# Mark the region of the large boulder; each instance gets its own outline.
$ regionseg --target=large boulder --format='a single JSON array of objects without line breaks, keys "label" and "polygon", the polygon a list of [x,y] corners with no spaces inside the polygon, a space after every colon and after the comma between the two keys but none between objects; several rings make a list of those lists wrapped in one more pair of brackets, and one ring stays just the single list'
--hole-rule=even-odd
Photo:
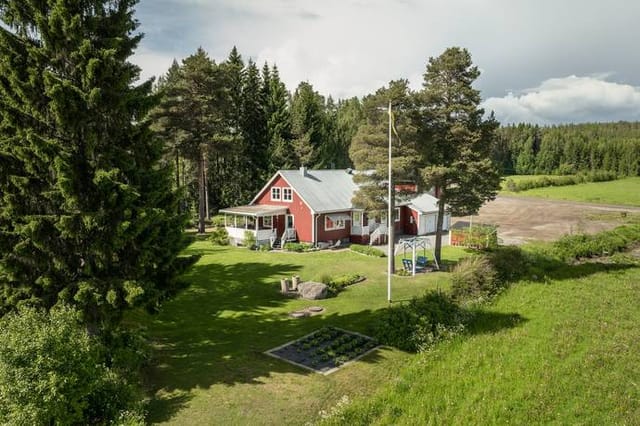
[{"label": "large boulder", "polygon": [[312,300],[323,299],[327,297],[328,293],[328,288],[326,284],[315,282],[303,282],[298,284],[298,291],[300,296],[304,299]]}]

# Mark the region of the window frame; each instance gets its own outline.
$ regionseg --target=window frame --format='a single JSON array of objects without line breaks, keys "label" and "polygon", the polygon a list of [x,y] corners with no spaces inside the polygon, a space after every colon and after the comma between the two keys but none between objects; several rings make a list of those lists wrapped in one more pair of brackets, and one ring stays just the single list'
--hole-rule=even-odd
[{"label": "window frame", "polygon": [[[329,231],[342,230],[346,228],[346,221],[343,219],[339,219],[335,221],[330,218],[329,216],[325,216],[324,225],[324,229],[325,231]],[[330,227],[327,226],[327,222],[328,220],[332,222],[332,226]]]},{"label": "window frame", "polygon": [[[282,189],[279,187],[272,187],[271,190],[271,201],[281,201],[282,193]],[[275,196],[274,195],[277,190],[277,197]]]},{"label": "window frame", "polygon": [[[293,193],[292,188],[288,187],[283,187],[282,190],[282,197],[281,201],[286,202],[292,202],[293,200]],[[288,192],[289,196],[287,199],[285,196]]]},{"label": "window frame", "polygon": [[[262,224],[263,228],[267,228],[272,229],[273,227],[273,220],[272,216],[263,216],[262,219]],[[268,220],[268,224],[267,222]]]},{"label": "window frame", "polygon": [[[395,207],[394,210],[394,222],[400,222],[401,218],[401,214],[400,207]],[[396,215],[397,213],[397,217],[396,219]]]}]

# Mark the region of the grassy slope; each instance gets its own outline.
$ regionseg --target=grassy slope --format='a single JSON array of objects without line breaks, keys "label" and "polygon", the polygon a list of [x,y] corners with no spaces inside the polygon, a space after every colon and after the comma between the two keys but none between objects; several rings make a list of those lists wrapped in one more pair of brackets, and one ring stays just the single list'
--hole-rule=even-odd
[{"label": "grassy slope", "polygon": [[[346,251],[299,254],[251,252],[245,249],[229,248],[213,248],[208,242],[195,242],[187,252],[204,255],[186,276],[192,286],[164,306],[160,314],[151,317],[141,313],[130,319],[146,326],[150,338],[155,344],[155,365],[148,373],[148,382],[153,398],[150,407],[150,421],[177,424],[300,424],[316,415],[319,410],[332,406],[343,395],[368,395],[399,372],[410,356],[396,350],[379,350],[365,359],[327,377],[307,372],[266,356],[262,352],[305,334],[325,324],[335,325],[365,333],[378,311],[386,306],[386,259],[369,257]],[[366,281],[350,287],[335,298],[315,302],[287,299],[279,294],[279,278],[299,274],[303,280],[318,280],[325,274],[334,275],[356,271],[368,277]],[[399,277],[393,280],[393,300],[407,299],[430,289],[448,286],[446,275],[442,273],[430,273],[411,278]],[[299,320],[288,318],[287,313],[311,304],[326,307],[326,313],[320,316]],[[450,260],[465,254],[461,249],[446,248],[443,255]]]},{"label": "grassy slope", "polygon": [[489,308],[495,314],[507,315],[502,323],[488,320],[480,321],[472,334],[441,345],[435,351],[417,356],[395,381],[378,392],[374,398],[357,402],[346,411],[347,419],[335,422],[342,424],[636,424],[640,421],[640,354],[638,350],[640,313],[640,268],[627,266],[582,265],[568,268],[562,272],[564,276],[546,283],[521,283],[510,290]]},{"label": "grassy slope", "polygon": [[516,193],[507,191],[503,191],[500,193],[507,195],[528,196],[594,203],[640,206],[640,177],[633,177],[613,181],[590,183],[557,187],[549,187],[533,189]]}]

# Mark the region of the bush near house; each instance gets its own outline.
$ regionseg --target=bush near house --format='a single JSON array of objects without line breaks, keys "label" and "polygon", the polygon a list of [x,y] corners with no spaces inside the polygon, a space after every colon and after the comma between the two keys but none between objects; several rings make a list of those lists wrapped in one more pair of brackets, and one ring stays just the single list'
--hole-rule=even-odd
[{"label": "bush near house", "polygon": [[350,247],[351,250],[356,252],[370,256],[379,257],[387,257],[384,253],[377,249],[369,246],[356,244],[351,244]]},{"label": "bush near house", "polygon": [[311,251],[314,249],[312,244],[306,243],[287,242],[289,243],[285,243],[284,247],[283,247],[285,251],[296,252],[304,252]]},{"label": "bush near house", "polygon": [[229,236],[227,230],[223,227],[217,227],[212,230],[209,239],[214,245],[223,246],[229,245]]}]

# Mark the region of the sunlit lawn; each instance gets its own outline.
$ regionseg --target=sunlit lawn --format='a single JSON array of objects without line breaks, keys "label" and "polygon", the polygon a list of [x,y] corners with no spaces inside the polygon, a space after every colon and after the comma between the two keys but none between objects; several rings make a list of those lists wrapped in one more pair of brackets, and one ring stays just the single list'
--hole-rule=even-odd
[{"label": "sunlit lawn", "polygon": [[[640,177],[632,177],[623,179],[605,182],[597,182],[574,185],[551,187],[537,188],[525,191],[517,192],[502,191],[501,193],[505,195],[526,196],[584,202],[595,203],[640,206]],[[508,178],[517,179],[531,178],[533,176],[513,176]]]},{"label": "sunlit lawn", "polygon": [[[342,419],[336,420],[335,424],[363,425],[490,424],[640,424],[640,354],[638,343],[640,339],[640,268],[631,264],[612,265],[589,264],[567,267],[546,282],[521,282],[508,291],[483,315],[491,321],[479,320],[469,334],[440,345],[434,351],[414,357],[398,377],[381,388],[374,397],[353,402]],[[500,325],[493,320],[497,314],[514,320]],[[476,333],[478,328],[495,330],[491,332]]]},{"label": "sunlit lawn", "polygon": [[[201,254],[203,258],[185,275],[191,286],[165,305],[157,316],[139,315],[131,319],[144,324],[155,347],[154,365],[148,373],[148,383],[153,399],[150,405],[150,421],[180,424],[300,424],[316,416],[319,410],[330,407],[343,395],[361,395],[370,393],[395,375],[411,355],[393,350],[380,350],[330,376],[323,376],[305,371],[264,355],[264,351],[298,337],[324,325],[333,325],[360,332],[368,333],[377,313],[386,307],[386,258],[367,257],[347,250],[309,253],[252,252],[241,248],[215,248],[205,241],[193,243],[186,254]],[[298,274],[304,280],[318,280],[324,275],[337,275],[355,272],[367,277],[366,281],[349,287],[336,297],[320,301],[306,301],[287,298],[279,294],[280,278]],[[406,300],[429,289],[448,289],[447,273],[428,273],[412,277],[393,277],[393,301]],[[323,315],[302,319],[288,318],[287,313],[313,304],[326,308]],[[454,260],[464,255],[464,250],[445,247],[444,258]]]}]

